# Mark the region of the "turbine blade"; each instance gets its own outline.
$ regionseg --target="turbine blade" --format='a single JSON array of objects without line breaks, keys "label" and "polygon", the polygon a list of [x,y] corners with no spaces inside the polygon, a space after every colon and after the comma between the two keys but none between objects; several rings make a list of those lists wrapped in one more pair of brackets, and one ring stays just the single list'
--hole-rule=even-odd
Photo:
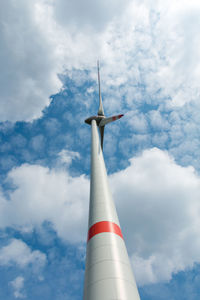
[{"label": "turbine blade", "polygon": [[97,61],[98,76],[98,80],[99,92],[99,104],[98,115],[104,116],[104,113],[101,94],[100,77],[100,74],[99,61]]},{"label": "turbine blade", "polygon": [[104,130],[105,126],[100,126],[102,127],[99,127],[101,139],[101,146],[103,152],[103,146],[104,134]]},{"label": "turbine blade", "polygon": [[121,114],[119,115],[106,118],[103,118],[100,122],[99,127],[105,126],[107,124],[116,120],[121,119],[119,118],[123,117],[123,114]]}]

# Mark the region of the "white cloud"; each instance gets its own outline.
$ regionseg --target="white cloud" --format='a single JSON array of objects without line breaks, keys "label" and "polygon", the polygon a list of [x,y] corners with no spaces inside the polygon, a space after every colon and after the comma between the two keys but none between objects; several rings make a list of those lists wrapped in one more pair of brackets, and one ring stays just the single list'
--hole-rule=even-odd
[{"label": "white cloud", "polygon": [[120,16],[127,4],[131,0],[110,0],[109,3],[105,0],[99,1],[91,0],[87,0],[83,2],[79,0],[74,0],[73,2],[69,0],[63,1],[65,0],[54,0],[55,10],[55,15],[58,22],[67,27],[71,26],[78,31],[82,32],[82,31],[86,30],[86,32],[91,31],[97,31],[96,34],[104,29],[109,22],[111,22],[114,17]]},{"label": "white cloud", "polygon": [[[2,70],[0,77],[1,91],[0,97],[1,105],[0,115],[1,121],[31,120],[40,117],[42,109],[50,103],[49,96],[52,94],[58,92],[61,87],[61,83],[57,75],[63,71],[65,66],[68,70],[75,68],[82,69],[84,65],[88,67],[95,63],[98,56],[96,52],[100,47],[102,39],[93,31],[94,27],[104,28],[106,24],[110,22],[114,16],[121,14],[128,1],[113,1],[108,7],[106,1],[96,2],[88,0],[83,6],[80,0],[73,2],[67,1],[61,1],[43,0],[31,1],[20,0],[16,5],[15,1],[10,2],[3,0],[1,4],[0,16],[1,22],[1,30],[0,34],[1,42],[1,52],[0,59]],[[82,32],[85,27],[86,31]]]},{"label": "white cloud", "polygon": [[[113,21],[112,26],[107,28],[106,39],[106,47],[102,48],[105,52],[102,51],[103,58],[106,62],[105,71],[105,79],[106,91],[112,92],[113,97],[118,95],[118,88],[115,92],[115,87],[121,84],[126,84],[123,93],[129,107],[133,107],[133,102],[139,101],[156,104],[157,103],[165,105],[165,103],[171,107],[176,106],[181,106],[190,101],[197,101],[200,93],[198,81],[199,75],[199,50],[200,45],[196,28],[199,28],[199,18],[198,18],[200,7],[197,1],[180,1],[176,0],[172,6],[170,1],[158,1],[153,3],[150,1],[132,1],[128,8],[117,21]],[[144,90],[146,94],[144,98]]]},{"label": "white cloud", "polygon": [[43,150],[45,145],[45,138],[44,136],[40,134],[41,135],[37,135],[33,137],[30,141],[30,145],[33,150],[37,152],[37,151],[39,152]]},{"label": "white cloud", "polygon": [[199,92],[198,78],[200,73],[200,67],[198,63],[199,59],[199,51],[200,45],[198,37],[199,20],[198,16],[200,11],[200,6],[198,2],[194,0],[190,1],[180,1],[176,0],[171,6],[170,0],[164,3],[162,1],[158,1],[159,5],[156,9],[160,14],[160,18],[154,29],[154,34],[158,37],[155,39],[157,52],[163,57],[164,64],[160,66],[160,67],[155,74],[159,84],[165,97],[171,97],[172,101],[169,105],[181,106],[188,102],[197,100],[199,96]]},{"label": "white cloud", "polygon": [[12,239],[8,245],[4,246],[0,249],[0,265],[5,266],[15,264],[21,268],[23,268],[30,264],[34,266],[34,268],[38,269],[44,266],[46,262],[46,255],[38,250],[31,251],[31,250],[26,243],[25,244],[22,240],[16,239]]},{"label": "white cloud", "polygon": [[184,166],[193,165],[198,172],[200,169],[199,150],[200,145],[199,134],[200,121],[198,113],[199,109],[199,104],[190,102],[183,107],[178,108],[170,113],[168,116],[168,120],[170,124],[169,129],[166,133],[168,136],[168,143],[167,145],[171,154],[173,155],[178,163]]},{"label": "white cloud", "polygon": [[57,52],[59,47],[53,39],[55,33],[52,32],[52,22],[49,22],[50,12],[47,5],[45,12],[45,3],[42,1],[27,1],[23,0],[17,1],[7,1],[3,0],[1,3],[0,15],[1,25],[0,37],[1,41],[1,52],[0,59],[1,69],[0,82],[1,88],[0,99],[1,103],[0,116],[1,121],[10,120],[10,121],[23,120],[30,120],[39,117],[43,108],[50,103],[49,96],[53,93],[57,92],[61,85],[57,75],[63,69]]},{"label": "white cloud", "polygon": [[117,173],[111,176],[111,181],[114,197],[116,199],[120,218],[128,245],[129,253],[133,260],[133,265],[137,280],[141,284],[152,283],[171,279],[172,274],[193,266],[194,262],[200,262],[200,256],[199,228],[200,222],[200,179],[197,175],[192,167],[184,168],[176,164],[173,160],[167,153],[155,148],[153,149],[144,151],[142,155],[130,160],[131,164],[128,168]]},{"label": "white cloud", "polygon": [[161,113],[157,110],[151,110],[148,114],[149,119],[150,121],[150,125],[151,125],[153,129],[165,130],[169,128],[169,123],[168,125],[167,119],[166,121],[163,115],[161,115]]},{"label": "white cloud", "polygon": [[[143,101],[156,104],[165,99],[170,106],[179,106],[191,101],[196,101],[200,94],[198,80],[200,71],[199,60],[199,50],[200,46],[198,35],[200,7],[196,0],[188,1],[175,0],[172,6],[170,1],[129,1],[95,1],[87,0],[83,5],[81,1],[45,0],[29,1],[21,0],[17,3],[3,0],[1,4],[1,54],[0,59],[2,70],[0,77],[0,83],[2,87],[0,97],[1,105],[0,116],[1,120],[31,120],[40,116],[43,108],[49,104],[49,96],[59,90],[61,86],[57,74],[62,73],[65,67],[69,76],[72,69],[89,69],[95,66],[98,57],[103,61],[103,76],[102,81],[106,95],[105,105],[106,109],[120,108],[123,98],[129,107],[133,107],[133,101],[139,102]],[[144,88],[148,96],[143,98]],[[91,76],[96,79],[96,75],[92,72]]]},{"label": "white cloud", "polygon": [[23,292],[22,291],[22,290],[24,286],[24,278],[21,276],[16,277],[13,281],[10,282],[10,283],[14,290],[14,294],[15,298],[25,298],[25,296]]},{"label": "white cloud", "polygon": [[131,127],[135,131],[139,133],[146,133],[148,129],[148,124],[144,114],[138,114],[137,111],[128,111],[130,112],[126,113],[126,118],[128,123]]},{"label": "white cloud", "polygon": [[77,159],[81,158],[80,157],[80,154],[78,152],[74,152],[69,150],[62,150],[58,155],[59,161],[63,164],[67,166],[69,166],[72,162],[72,160]]},{"label": "white cloud", "polygon": [[[199,240],[200,216],[200,179],[192,167],[182,167],[176,164],[167,152],[154,148],[145,151],[139,156],[130,160],[130,166],[110,176],[110,181],[113,192],[113,196],[116,201],[122,228],[137,279],[140,284],[153,283],[161,281],[170,280],[173,274],[192,266],[196,262],[200,262],[200,244]],[[24,165],[11,171],[7,178],[13,181],[16,189],[10,193],[10,201],[1,196],[0,223],[1,227],[11,226],[18,229],[25,230],[30,227],[41,227],[44,221],[50,222],[60,238],[73,243],[78,243],[86,241],[89,191],[89,181],[85,176],[71,177],[67,171],[51,169],[36,165]],[[7,254],[7,261],[2,257],[1,262],[10,262],[13,258],[19,265],[24,263],[20,255],[15,256],[4,250]],[[27,261],[31,261],[32,251]]]},{"label": "white cloud", "polygon": [[87,217],[89,193],[89,183],[85,176],[75,177],[71,177],[67,172],[63,171],[50,169],[37,165],[23,165],[20,167],[12,170],[8,176],[8,180],[12,181],[16,187],[16,190],[10,194],[10,201],[5,200],[2,196],[1,201],[1,216],[0,227],[12,226],[23,229],[32,226],[41,226],[45,220],[46,221],[50,222],[60,237],[66,240],[73,242],[86,241],[87,223]]},{"label": "white cloud", "polygon": [[58,133],[60,129],[60,124],[58,120],[54,118],[49,118],[45,121],[44,125],[46,130],[48,134],[48,135],[52,136],[56,134],[58,134]]}]

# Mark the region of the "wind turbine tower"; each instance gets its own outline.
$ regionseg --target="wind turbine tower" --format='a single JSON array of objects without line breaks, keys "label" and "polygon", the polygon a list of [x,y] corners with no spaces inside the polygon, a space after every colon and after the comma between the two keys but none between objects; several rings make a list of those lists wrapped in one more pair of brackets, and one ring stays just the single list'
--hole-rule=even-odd
[{"label": "wind turbine tower", "polygon": [[[125,244],[119,222],[115,206],[109,189],[106,170],[102,151],[103,147],[104,126],[120,118],[124,115],[119,115],[111,117],[105,117],[103,107],[101,95],[100,81],[99,62],[98,64],[99,104],[98,115],[89,118],[84,121],[91,126],[92,135],[91,138],[91,167],[90,190],[90,204],[89,213],[88,234],[87,247],[84,292],[83,300],[140,300],[137,287],[135,281],[130,264]],[[100,143],[97,127],[99,128],[101,141]]]}]

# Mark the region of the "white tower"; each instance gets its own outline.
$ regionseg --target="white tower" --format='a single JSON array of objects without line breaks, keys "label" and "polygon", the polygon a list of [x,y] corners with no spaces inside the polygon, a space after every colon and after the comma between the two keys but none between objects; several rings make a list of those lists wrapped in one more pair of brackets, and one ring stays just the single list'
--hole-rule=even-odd
[{"label": "white tower", "polygon": [[[122,117],[123,115],[115,116],[107,119],[104,114],[101,97],[100,88],[99,65],[98,67],[99,91],[99,109],[98,116],[94,116],[87,119],[86,123],[91,124],[92,133],[91,154],[91,170],[90,193],[90,203],[87,246],[86,264],[84,288],[84,300],[138,300],[140,299],[135,281],[130,264],[129,259],[120,226],[115,206],[109,189],[106,170],[102,151],[104,127],[106,124]],[[99,127],[101,136],[101,143],[100,143],[97,129],[97,125]]]}]

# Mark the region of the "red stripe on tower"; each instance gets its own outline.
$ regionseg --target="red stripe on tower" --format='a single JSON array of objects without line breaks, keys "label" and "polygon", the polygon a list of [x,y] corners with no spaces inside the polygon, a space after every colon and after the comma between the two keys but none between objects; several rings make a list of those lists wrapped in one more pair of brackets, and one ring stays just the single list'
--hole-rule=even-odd
[{"label": "red stripe on tower", "polygon": [[116,224],[112,222],[108,221],[103,221],[96,223],[92,225],[88,231],[88,241],[94,236],[98,234],[107,232],[114,233],[118,235],[123,239],[123,236],[120,227]]}]

